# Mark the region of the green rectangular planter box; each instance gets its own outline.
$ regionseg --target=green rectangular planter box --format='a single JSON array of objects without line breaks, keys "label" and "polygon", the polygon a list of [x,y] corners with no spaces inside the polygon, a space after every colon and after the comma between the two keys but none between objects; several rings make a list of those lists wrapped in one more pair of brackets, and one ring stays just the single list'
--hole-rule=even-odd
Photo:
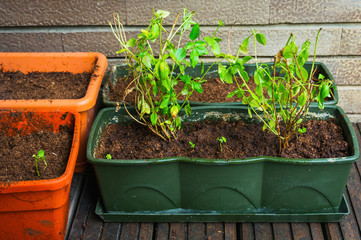
[{"label": "green rectangular planter box", "polygon": [[[117,102],[109,100],[109,83],[116,83],[120,77],[124,77],[128,75],[127,66],[121,65],[116,65],[109,71],[105,80],[105,85],[104,85],[102,94],[103,104],[108,107],[115,107]],[[218,105],[237,106],[241,106],[244,105],[240,102],[224,102],[214,103],[200,102],[190,101],[191,106],[214,106]],[[332,75],[326,66],[322,63],[316,61],[315,66],[319,72],[324,75],[326,79],[334,80]],[[338,93],[335,82],[333,82],[333,87],[332,91],[334,99],[327,101],[325,101],[325,105],[336,105],[338,102]],[[201,66],[199,65],[194,68],[187,68],[186,71],[190,76],[196,77],[201,75]],[[216,63],[210,70],[205,78],[212,78],[219,77],[218,72],[218,66]],[[245,71],[252,77],[256,68],[256,64],[245,64]],[[306,70],[309,72],[311,71],[312,62],[306,62],[305,65]],[[205,63],[204,69],[207,69],[212,63]],[[263,63],[269,66],[273,66],[272,61],[267,63]],[[317,103],[311,103],[311,106],[317,106]],[[120,105],[124,104],[121,100]]]},{"label": "green rectangular planter box", "polygon": [[[201,159],[178,157],[159,159],[122,160],[114,159],[110,160],[94,158],[94,153],[105,125],[113,123],[132,121],[123,108],[116,112],[114,108],[104,108],[98,115],[93,125],[90,135],[87,148],[87,158],[94,166],[101,194],[102,208],[105,213],[117,212],[128,213],[150,213],[178,209],[201,213],[217,212],[222,213],[272,214],[334,214],[339,213],[342,197],[349,174],[352,163],[358,159],[359,155],[358,143],[353,129],[348,119],[342,109],[336,106],[327,106],[322,111],[315,107],[310,108],[310,117],[324,119],[332,117],[336,118],[343,129],[346,139],[350,146],[352,155],[348,157],[321,159],[290,159],[264,156],[242,159],[225,160],[221,159]],[[246,106],[210,106],[206,107],[193,107],[191,117],[184,117],[184,121],[201,121],[205,119],[238,118],[250,122]]]}]

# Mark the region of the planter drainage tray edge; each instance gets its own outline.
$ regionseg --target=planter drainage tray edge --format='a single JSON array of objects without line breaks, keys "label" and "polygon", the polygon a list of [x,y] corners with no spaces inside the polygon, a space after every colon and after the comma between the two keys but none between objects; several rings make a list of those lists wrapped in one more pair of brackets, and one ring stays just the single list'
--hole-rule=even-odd
[{"label": "planter drainage tray edge", "polygon": [[294,213],[288,214],[262,213],[222,212],[224,211],[212,212],[201,212],[193,210],[173,211],[149,211],[127,212],[119,212],[115,211],[105,212],[102,205],[101,200],[98,201],[96,206],[95,213],[105,222],[338,222],[349,213],[349,208],[344,194],[338,212],[330,213]]}]

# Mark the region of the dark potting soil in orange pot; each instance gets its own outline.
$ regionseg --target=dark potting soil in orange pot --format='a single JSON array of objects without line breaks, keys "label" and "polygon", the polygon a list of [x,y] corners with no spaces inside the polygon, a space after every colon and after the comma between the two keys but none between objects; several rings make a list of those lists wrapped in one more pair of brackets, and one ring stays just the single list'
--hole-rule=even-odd
[{"label": "dark potting soil in orange pot", "polygon": [[[46,110],[26,111],[17,111],[1,110],[0,115],[0,232],[1,239],[64,239],[69,209],[69,197],[71,182],[79,149],[80,129],[80,114],[76,112],[50,112]],[[36,171],[34,153],[36,156],[39,150],[44,150],[47,166],[42,161],[38,161],[39,176]]]},{"label": "dark potting soil in orange pot", "polygon": [[[100,87],[107,65],[107,59],[102,53],[87,53],[0,53],[0,109],[44,109],[52,111],[60,110],[65,108],[71,110],[79,112],[81,117],[81,122],[79,150],[79,154],[76,166],[76,172],[83,172],[86,168],[86,161],[85,152],[88,135],[93,121],[100,106],[98,95]],[[21,92],[13,92],[16,85],[20,86]],[[76,90],[74,93],[70,90]],[[11,83],[15,85],[9,85]]]}]

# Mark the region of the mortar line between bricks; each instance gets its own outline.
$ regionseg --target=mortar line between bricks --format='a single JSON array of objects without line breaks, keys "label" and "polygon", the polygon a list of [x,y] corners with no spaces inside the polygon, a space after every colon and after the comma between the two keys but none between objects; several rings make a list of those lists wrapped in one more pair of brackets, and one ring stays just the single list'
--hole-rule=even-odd
[{"label": "mortar line between bricks", "polygon": [[[0,33],[15,33],[38,32],[55,33],[60,32],[64,33],[81,32],[92,32],[96,31],[103,32],[110,32],[111,30],[108,25],[101,25],[97,26],[7,26],[9,27],[3,26],[0,27]],[[243,30],[247,31],[251,28],[257,28],[257,30],[289,30],[290,28],[294,30],[311,29],[317,29],[321,27],[325,29],[331,28],[342,29],[361,29],[361,23],[311,23],[307,24],[304,23],[300,24],[280,24],[258,25],[238,25],[234,26],[233,30]],[[144,28],[148,26],[142,25],[125,25],[124,27],[126,31],[139,31],[139,28]],[[201,25],[201,29],[207,30],[216,28],[216,25]],[[231,25],[226,25],[223,29],[228,29]]]}]

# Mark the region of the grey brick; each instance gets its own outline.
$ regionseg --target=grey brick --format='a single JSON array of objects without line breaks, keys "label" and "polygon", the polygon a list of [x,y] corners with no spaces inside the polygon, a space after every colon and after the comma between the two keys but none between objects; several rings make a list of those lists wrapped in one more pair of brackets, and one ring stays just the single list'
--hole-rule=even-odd
[{"label": "grey brick", "polygon": [[233,24],[236,20],[238,24],[267,24],[269,17],[269,0],[243,0],[239,1],[233,0],[228,1],[210,0],[200,0],[196,1],[192,0],[175,1],[169,0],[156,0],[152,1],[148,0],[126,0],[128,25],[147,25],[152,17],[152,9],[157,9],[167,10],[172,13],[169,17],[165,19],[165,24],[171,24],[176,15],[176,12],[182,12],[182,8],[186,8],[191,11],[196,11],[196,15],[194,19],[201,24],[206,25],[217,25],[217,20],[220,19],[226,24]]},{"label": "grey brick", "polygon": [[346,113],[359,114],[361,113],[361,100],[360,102],[361,96],[361,86],[354,87],[346,86],[341,86],[338,88],[339,92],[339,104],[338,104]]},{"label": "grey brick", "polygon": [[33,32],[35,33],[0,33],[0,51],[3,52],[62,52],[63,50],[61,36],[60,34],[52,33],[39,33]]},{"label": "grey brick", "polygon": [[361,85],[361,59],[360,57],[354,58],[337,57],[335,58],[321,58],[316,60],[325,63],[328,68],[333,76],[338,86],[347,85]]},{"label": "grey brick", "polygon": [[302,0],[276,0],[274,1],[270,1],[270,23],[309,23],[316,22],[320,23],[331,22],[360,22],[361,18],[361,1],[355,0],[345,0],[341,1],[337,0],[310,0],[306,1]]},{"label": "grey brick", "polygon": [[125,0],[111,0],[89,1],[85,0],[69,1],[47,0],[48,1],[36,0],[28,1],[15,0],[11,1],[2,1],[0,5],[0,26],[42,26],[65,25],[107,25],[109,20],[112,20],[113,13],[118,12],[120,15],[122,21],[126,22],[125,4]]},{"label": "grey brick", "polygon": [[323,10],[322,6],[324,1],[316,0],[311,0],[307,1],[301,0],[277,0],[270,2],[270,23],[302,23],[319,22],[323,22]]},{"label": "grey brick", "polygon": [[343,55],[360,55],[361,53],[361,46],[360,42],[361,36],[361,29],[350,29],[344,28],[346,29],[342,29],[342,40],[340,48],[340,54]]},{"label": "grey brick", "polygon": [[324,13],[323,17],[325,22],[360,22],[361,20],[361,1],[357,0],[341,0],[343,1],[335,0],[323,0],[324,4]]}]

